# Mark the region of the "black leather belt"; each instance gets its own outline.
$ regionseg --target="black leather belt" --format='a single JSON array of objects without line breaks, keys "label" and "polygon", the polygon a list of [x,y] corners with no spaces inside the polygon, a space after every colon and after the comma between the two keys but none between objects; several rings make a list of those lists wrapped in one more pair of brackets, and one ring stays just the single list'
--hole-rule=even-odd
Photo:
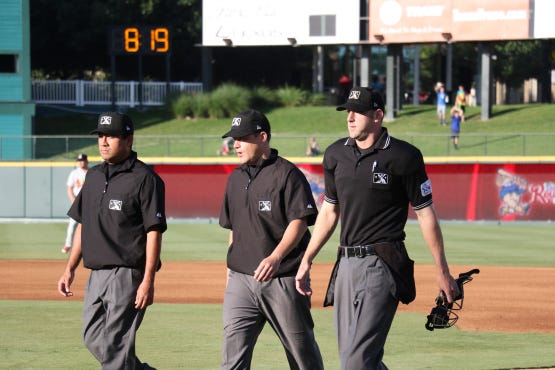
[{"label": "black leather belt", "polygon": [[373,245],[363,245],[359,246],[338,246],[338,257],[357,257],[362,258],[371,255],[376,255]]}]

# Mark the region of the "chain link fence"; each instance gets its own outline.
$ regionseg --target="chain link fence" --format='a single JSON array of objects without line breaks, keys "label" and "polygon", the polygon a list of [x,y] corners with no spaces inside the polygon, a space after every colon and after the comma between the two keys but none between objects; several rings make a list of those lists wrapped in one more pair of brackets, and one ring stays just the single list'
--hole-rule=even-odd
[{"label": "chain link fence", "polygon": [[[454,148],[449,134],[412,134],[392,135],[398,138],[409,142],[418,147],[426,157],[462,156],[555,156],[555,133],[513,134],[461,134],[458,150]],[[77,154],[83,152],[93,156],[98,154],[97,139],[93,136],[32,135],[34,136],[0,136],[0,160],[8,161],[13,159],[31,161],[61,161],[74,160]],[[216,135],[206,136],[152,135],[134,135],[134,148],[141,157],[160,157],[164,158],[187,157],[217,157],[222,144],[222,138]],[[287,157],[304,157],[311,137],[302,135],[287,135],[273,134],[271,145],[279,150],[280,155]],[[321,135],[316,137],[322,150],[341,137],[335,136]],[[14,157],[14,147],[18,152]]]}]

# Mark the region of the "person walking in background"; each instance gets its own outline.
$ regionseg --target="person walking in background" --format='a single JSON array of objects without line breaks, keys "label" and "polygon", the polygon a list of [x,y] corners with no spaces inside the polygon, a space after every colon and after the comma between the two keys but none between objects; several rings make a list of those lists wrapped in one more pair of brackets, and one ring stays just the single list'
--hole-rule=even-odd
[{"label": "person walking in background", "polygon": [[[71,205],[83,186],[88,168],[88,158],[86,154],[80,153],[76,159],[77,167],[71,171],[66,182],[67,188],[67,194]],[[68,223],[66,234],[66,239],[63,247],[61,250],[62,253],[66,253],[72,248],[75,233],[78,223],[70,217]]]},{"label": "person walking in background", "polygon": [[446,111],[446,106],[449,101],[448,95],[445,92],[444,86],[441,84],[437,89],[436,99],[437,113],[438,117],[440,121],[440,125],[445,125],[446,123],[445,119]]},{"label": "person walking in background", "polygon": [[69,216],[80,223],[77,233],[81,233],[81,237],[71,250],[65,269],[58,282],[58,292],[67,297],[74,296],[71,287],[76,269],[82,259],[85,267],[91,270],[85,292],[83,307],[83,333],[85,345],[100,363],[103,369],[150,369],[146,363],[141,363],[135,352],[135,338],[148,306],[153,303],[155,274],[161,265],[160,258],[162,234],[166,229],[164,182],[151,168],[137,158],[137,153],[132,150],[133,138],[133,123],[127,115],[114,112],[100,114],[97,129],[92,132],[98,135],[98,147],[103,163],[93,167],[88,171],[85,183],[68,212]]},{"label": "person walking in background", "polygon": [[463,113],[464,114],[465,113],[466,103],[466,93],[464,89],[463,85],[459,85],[458,89],[456,93],[455,104]]},{"label": "person walking in background", "polygon": [[316,221],[310,241],[296,276],[296,288],[301,294],[309,296],[313,293],[309,284],[310,267],[317,254],[333,233],[341,217],[341,230],[337,261],[332,273],[324,306],[334,305],[335,326],[342,370],[387,368],[382,361],[386,339],[399,302],[407,304],[415,298],[414,269],[404,244],[406,223],[409,203],[415,212],[424,237],[436,264],[436,281],[450,303],[458,293],[458,287],[450,273],[444,250],[442,234],[433,205],[431,183],[427,176],[421,152],[409,143],[393,138],[382,125],[385,109],[382,97],[368,88],[353,87],[347,101],[336,109],[347,110],[347,125],[349,137],[338,140],[325,150],[323,162],[325,185],[325,198]]},{"label": "person walking in background", "polygon": [[222,142],[221,148],[217,151],[217,154],[223,156],[227,156],[233,153],[233,147],[234,143],[233,138],[225,138]]},{"label": "person walking in background", "polygon": [[309,139],[309,145],[307,149],[306,154],[308,156],[316,156],[320,155],[321,151],[319,145],[314,136],[311,136]]},{"label": "person walking in background", "polygon": [[339,95],[338,99],[340,103],[346,101],[348,94],[349,91],[352,86],[353,82],[352,81],[348,76],[344,75],[342,75],[339,80],[338,82],[339,90]]},{"label": "person walking in background", "polygon": [[469,94],[468,103],[469,107],[475,107],[477,104],[477,100],[475,83],[473,82],[471,86]]},{"label": "person walking in background", "polygon": [[221,369],[250,369],[254,346],[266,322],[269,322],[284,347],[290,369],[323,370],[323,362],[313,331],[313,322],[310,310],[310,297],[299,294],[295,288],[295,274],[310,237],[308,226],[313,225],[318,212],[307,179],[296,166],[278,155],[278,151],[270,147],[271,132],[270,123],[264,114],[255,110],[246,110],[232,118],[231,130],[222,137],[233,137],[235,141],[234,147],[240,163],[228,178],[219,220],[220,226],[230,230],[227,257],[227,283],[223,306],[223,337]]},{"label": "person walking in background", "polygon": [[460,126],[461,122],[464,122],[464,112],[455,105],[450,109],[451,127],[451,135],[454,148],[458,150],[459,148],[458,143],[459,145]]},{"label": "person walking in background", "polygon": [[372,90],[379,93],[382,97],[382,99],[385,95],[385,87],[384,83],[381,82],[379,77],[377,74],[373,74],[371,80],[372,78],[372,82],[371,84]]}]

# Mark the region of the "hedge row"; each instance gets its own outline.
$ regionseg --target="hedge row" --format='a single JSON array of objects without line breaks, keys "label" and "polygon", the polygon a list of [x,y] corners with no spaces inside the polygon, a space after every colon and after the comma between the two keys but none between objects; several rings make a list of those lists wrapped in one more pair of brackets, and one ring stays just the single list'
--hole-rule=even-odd
[{"label": "hedge row", "polygon": [[314,94],[310,92],[293,87],[284,87],[274,90],[264,87],[256,87],[251,89],[231,83],[227,83],[221,85],[210,93],[192,94],[183,94],[173,97],[170,102],[172,111],[177,118],[226,118],[231,117],[237,113],[250,108],[258,109],[262,110],[274,107],[290,107],[310,105],[323,105],[327,102],[324,94]]}]

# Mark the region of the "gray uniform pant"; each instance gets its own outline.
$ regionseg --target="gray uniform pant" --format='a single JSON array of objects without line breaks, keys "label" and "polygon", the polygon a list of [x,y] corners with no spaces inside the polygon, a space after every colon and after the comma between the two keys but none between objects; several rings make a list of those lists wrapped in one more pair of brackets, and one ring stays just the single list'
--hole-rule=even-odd
[{"label": "gray uniform pant", "polygon": [[341,257],[337,275],[334,297],[334,309],[335,325],[342,370],[375,369],[388,369],[382,361],[385,342],[399,302],[390,294],[391,284],[390,276],[385,269],[387,268],[377,256],[371,255],[364,257]]},{"label": "gray uniform pant", "polygon": [[135,355],[135,336],[144,316],[146,309],[138,310],[133,307],[138,287],[142,280],[143,274],[140,270],[122,267],[117,267],[112,269],[100,270],[92,270],[85,291],[83,314],[83,332],[85,345],[88,349],[101,364],[103,370],[128,370],[143,369],[143,365]]},{"label": "gray uniform pant", "polygon": [[285,350],[290,369],[318,370],[323,368],[323,363],[319,348],[315,340],[313,329],[314,325],[310,311],[310,298],[296,292],[294,276],[288,277],[274,278],[267,282],[256,282],[252,276],[236,272],[230,271],[227,288],[224,299],[223,312],[224,337],[223,339],[221,369],[250,369],[253,352],[257,339],[267,321],[270,324],[282,343]]}]

